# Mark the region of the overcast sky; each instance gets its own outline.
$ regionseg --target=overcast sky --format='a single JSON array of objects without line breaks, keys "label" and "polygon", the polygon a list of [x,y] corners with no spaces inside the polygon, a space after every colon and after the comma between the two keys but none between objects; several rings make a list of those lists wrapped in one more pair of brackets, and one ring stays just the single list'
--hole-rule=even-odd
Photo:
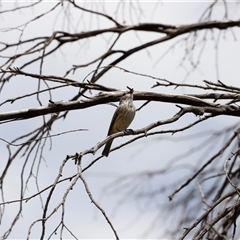
[{"label": "overcast sky", "polygon": [[[121,238],[164,238],[162,227],[167,228],[164,218],[156,209],[157,206],[168,202],[168,195],[172,193],[172,189],[152,201],[142,200],[132,198],[130,193],[124,192],[124,186],[116,190],[112,184],[117,177],[149,171],[163,168],[168,162],[197,145],[203,139],[197,139],[193,141],[177,141],[183,136],[216,129],[220,130],[238,119],[227,117],[219,117],[196,126],[188,131],[164,138],[160,136],[145,138],[110,154],[108,158],[103,158],[86,172],[85,176],[93,196],[97,200],[111,220]],[[234,34],[230,31],[225,32],[220,36],[218,57],[213,39],[218,37],[217,31],[207,36],[207,42],[197,70],[193,71],[187,78],[186,69],[191,71],[191,66],[188,60],[182,61],[185,49],[183,44],[176,45],[163,59],[159,60],[168,48],[180,38],[150,48],[142,51],[121,62],[119,66],[132,71],[170,80],[174,82],[183,82],[201,84],[204,79],[214,82],[218,79],[229,85],[239,85],[240,40],[239,30],[234,29]],[[66,119],[56,122],[51,130],[51,134],[82,128],[89,130],[59,136],[53,139],[52,149],[49,150],[50,142],[44,149],[44,160],[40,166],[39,183],[40,190],[50,185],[56,177],[61,163],[65,156],[91,148],[106,137],[111,118],[116,108],[110,105],[98,105],[97,107],[71,112]],[[177,25],[195,23],[209,4],[209,1],[163,1],[159,3],[153,2],[140,2],[128,3],[120,4],[118,11],[118,21],[127,24],[135,24],[139,22],[154,22]],[[65,213],[65,221],[73,233],[80,238],[114,238],[112,231],[104,218],[90,201],[80,180],[68,196]],[[101,18],[92,17],[88,14],[79,17],[79,11],[63,8],[59,7],[52,13],[36,22],[30,23],[25,29],[22,39],[33,37],[50,35],[55,30],[85,31],[89,29],[105,28],[113,26],[110,22]],[[73,64],[82,64],[92,60],[101,53],[105,51],[113,39],[110,33],[105,38],[97,37],[86,42],[74,43],[66,46],[61,50],[48,57],[43,66],[43,74],[63,76]],[[189,89],[158,88],[150,89],[156,81],[150,78],[142,77],[113,68],[109,73],[103,76],[98,83],[104,85],[124,90],[129,86],[138,91],[143,90],[152,90],[161,92],[178,94],[189,93]],[[55,1],[45,1],[32,9],[17,11],[13,13],[0,14],[0,34],[1,42],[12,43],[18,41],[21,32],[16,30],[6,33],[7,28],[22,24],[51,8]],[[130,127],[134,129],[141,128],[153,122],[166,119],[172,117],[178,110],[173,104],[161,103],[150,103],[148,107],[142,109],[136,116]],[[30,224],[42,216],[41,202],[39,198],[35,198],[23,204],[23,212],[10,237],[25,239]],[[12,79],[10,83],[5,86],[0,96],[0,103],[10,98],[25,94],[37,89],[37,80],[19,76]],[[9,141],[22,134],[33,130],[42,123],[42,117],[0,125],[1,137]],[[19,199],[20,181],[21,168],[25,157],[19,157],[10,170],[4,183],[5,201]],[[118,44],[116,48],[128,49],[148,40],[157,38],[158,34],[129,32]],[[148,181],[144,179],[136,181],[132,179],[128,184],[133,184],[135,191],[139,185],[143,191],[174,181],[175,172]],[[104,7],[106,12],[113,17],[118,5],[116,1],[107,1],[103,4],[91,2],[76,1],[81,5],[87,8],[101,11]],[[33,108],[39,106],[36,98],[27,98],[12,104],[6,104],[0,107],[2,112],[25,108]],[[5,232],[15,215],[19,204],[11,204],[7,206],[0,230],[1,235]],[[56,91],[53,95],[53,101],[67,101],[78,92],[76,88],[70,88],[63,91]],[[51,202],[50,209],[56,207],[69,185],[69,182],[59,184]],[[95,69],[96,63],[86,68],[76,71],[74,75],[68,76],[80,82],[90,72]],[[59,210],[47,223],[46,236],[53,231],[62,215]],[[74,175],[77,170],[73,162],[69,161],[64,169],[63,178]],[[176,129],[196,120],[196,116],[192,115],[183,118],[173,125]],[[31,178],[25,196],[30,196],[37,192],[34,178]],[[230,18],[234,19],[239,18],[239,8],[229,2]],[[7,159],[8,153],[5,142],[0,141],[0,148],[2,163]],[[212,19],[223,19],[224,12],[222,6],[217,6],[214,11]],[[38,239],[41,229],[41,224],[37,223],[32,230],[31,239]],[[89,155],[84,157],[83,166],[87,165],[101,153],[101,148],[95,156]],[[9,1],[1,1],[1,10],[9,9],[17,5]],[[25,71],[39,74],[39,63],[27,67]],[[114,139],[114,147],[132,137]],[[44,93],[41,98],[43,105],[48,105],[49,96]],[[184,162],[195,165],[191,158],[185,157]],[[3,56],[12,54],[12,52],[1,54],[0,63],[4,61]],[[179,175],[191,173],[186,169],[178,172]],[[22,60],[15,63],[14,68],[23,65]],[[194,53],[196,59],[200,49],[196,48]],[[67,18],[71,19],[72,25],[67,25]],[[65,239],[70,238],[70,234],[64,233]],[[135,101],[136,108],[143,103]],[[168,125],[158,129],[169,129]],[[58,231],[54,238],[60,237]],[[25,4],[19,1],[18,6]],[[48,194],[44,193],[42,197],[45,198]],[[196,154],[196,159],[201,156]],[[218,73],[216,69],[216,63],[218,67]]]}]

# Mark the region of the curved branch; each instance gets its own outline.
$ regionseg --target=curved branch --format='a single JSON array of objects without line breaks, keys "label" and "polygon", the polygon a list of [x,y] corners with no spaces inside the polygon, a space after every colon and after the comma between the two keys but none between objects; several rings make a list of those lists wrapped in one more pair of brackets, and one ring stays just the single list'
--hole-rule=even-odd
[{"label": "curved branch", "polygon": [[[63,111],[82,109],[95,106],[106,103],[118,101],[121,96],[122,96],[122,92],[116,92],[112,93],[101,93],[89,99],[85,100],[80,100],[65,102],[53,102],[47,106],[43,106],[31,109],[22,109],[22,110],[0,113],[0,121],[11,120],[18,120],[31,118],[39,116],[53,113],[57,113]],[[240,109],[236,107],[211,103],[205,101],[188,95],[180,95],[168,94],[149,92],[142,92],[134,91],[134,100],[146,100],[164,102],[168,102],[180,104],[184,104],[196,106],[197,107],[191,107],[190,111],[198,114],[202,114],[205,112],[214,114],[218,115],[222,114],[223,115],[240,116]]]}]

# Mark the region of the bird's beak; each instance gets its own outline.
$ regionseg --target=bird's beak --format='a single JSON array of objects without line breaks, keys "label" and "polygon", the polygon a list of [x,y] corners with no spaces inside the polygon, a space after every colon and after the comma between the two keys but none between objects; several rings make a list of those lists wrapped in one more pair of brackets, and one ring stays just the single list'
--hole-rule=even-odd
[{"label": "bird's beak", "polygon": [[129,92],[127,92],[132,94],[134,91],[134,89],[127,86],[127,87],[129,90]]}]

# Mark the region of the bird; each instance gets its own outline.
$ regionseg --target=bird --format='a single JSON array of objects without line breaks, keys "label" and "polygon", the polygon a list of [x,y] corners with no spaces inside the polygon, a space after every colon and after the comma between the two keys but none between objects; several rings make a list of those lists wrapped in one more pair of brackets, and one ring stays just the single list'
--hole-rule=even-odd
[{"label": "bird", "polygon": [[[128,92],[123,94],[123,95],[120,100],[119,105],[116,110],[112,118],[108,132],[108,136],[112,135],[112,134],[126,130],[133,120],[135,116],[136,109],[133,103],[133,89],[128,88],[131,90]],[[114,139],[110,139],[106,144],[103,150],[102,155],[103,156],[108,157],[113,140]]]}]

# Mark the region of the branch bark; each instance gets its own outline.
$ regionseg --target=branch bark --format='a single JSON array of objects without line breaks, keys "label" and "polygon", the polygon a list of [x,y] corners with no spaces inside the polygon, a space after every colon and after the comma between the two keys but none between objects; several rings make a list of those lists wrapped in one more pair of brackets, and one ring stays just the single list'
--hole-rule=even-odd
[{"label": "branch bark", "polygon": [[[48,105],[30,109],[25,109],[2,113],[0,113],[0,121],[12,120],[16,120],[27,119],[49,114],[65,111],[82,109],[112,102],[117,102],[124,92],[115,92],[113,93],[101,93],[92,97],[92,98],[85,100],[80,100],[65,102],[54,102]],[[223,105],[219,104],[211,103],[189,95],[183,95],[167,94],[151,92],[144,92],[134,91],[134,100],[145,100],[163,102],[181,104],[191,105],[192,111],[196,113],[199,112],[199,114],[206,112],[207,113],[211,113],[215,115],[219,115],[240,116],[240,108],[233,105]]]}]

